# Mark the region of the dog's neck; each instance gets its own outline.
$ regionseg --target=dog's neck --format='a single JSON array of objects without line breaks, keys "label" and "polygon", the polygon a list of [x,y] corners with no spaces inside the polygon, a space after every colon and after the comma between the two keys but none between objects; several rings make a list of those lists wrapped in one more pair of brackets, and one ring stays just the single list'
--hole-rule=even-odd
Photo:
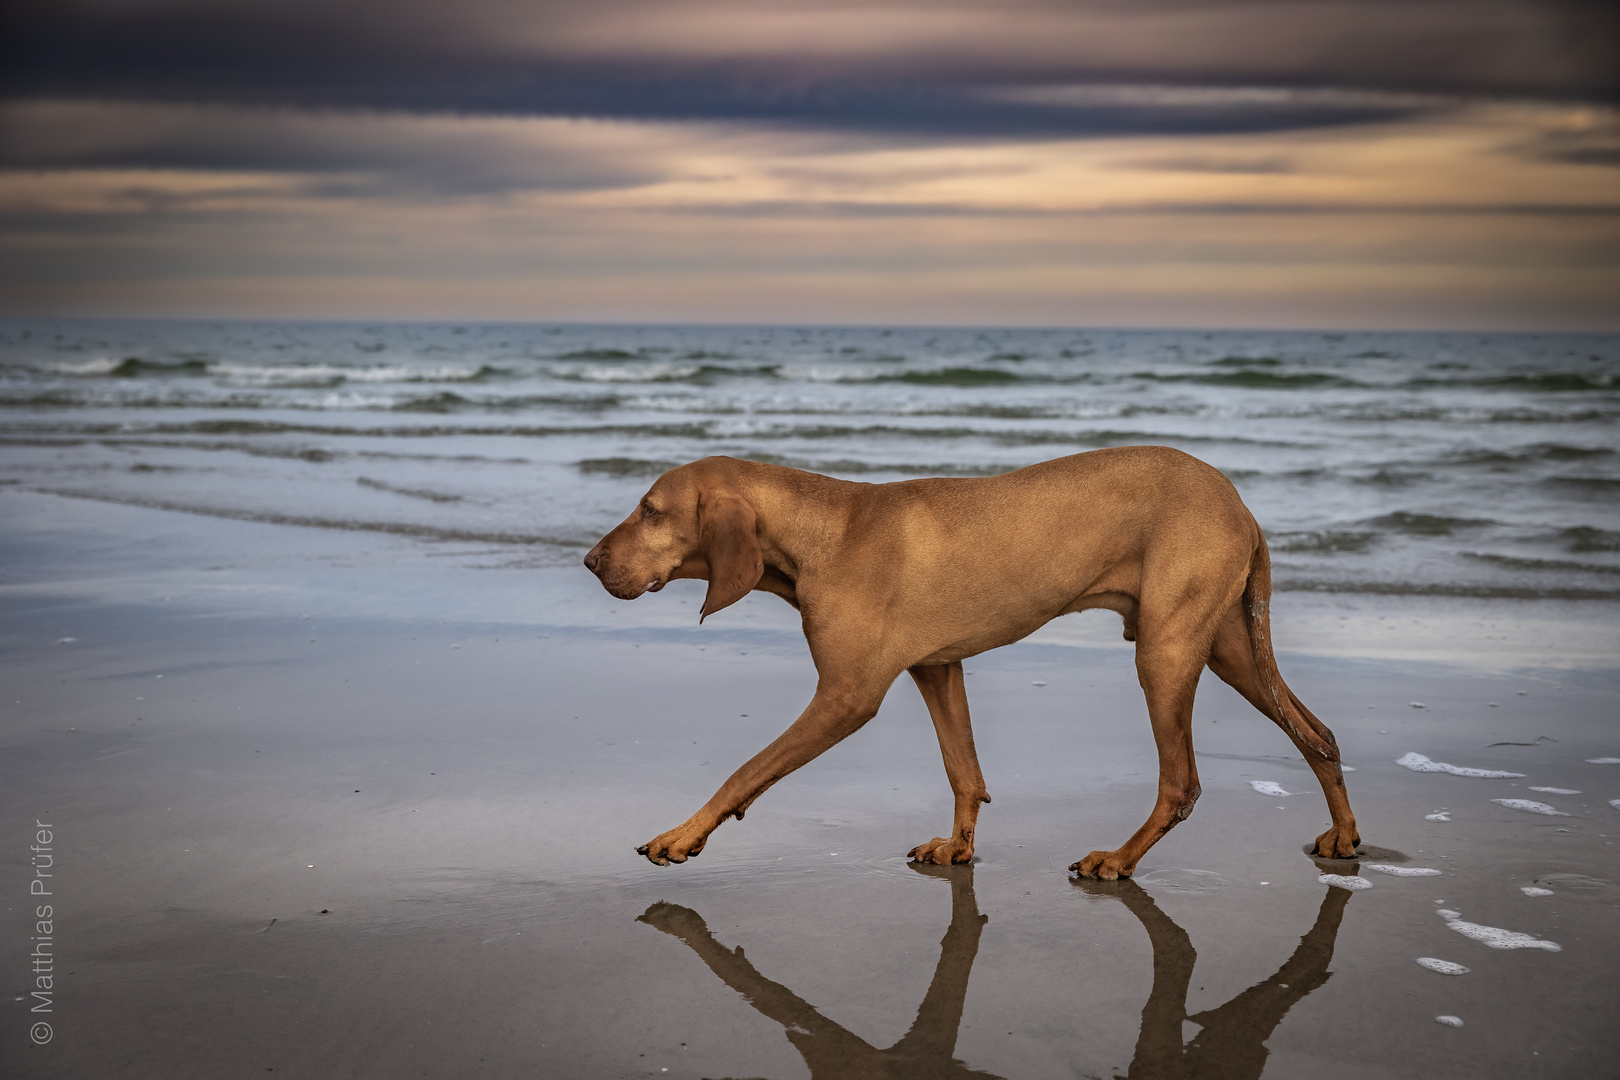
[{"label": "dog's neck", "polygon": [[838,551],[861,492],[873,486],[769,464],[739,461],[735,479],[737,492],[754,507],[759,522],[757,533],[769,579],[774,571],[791,584],[831,558]]}]

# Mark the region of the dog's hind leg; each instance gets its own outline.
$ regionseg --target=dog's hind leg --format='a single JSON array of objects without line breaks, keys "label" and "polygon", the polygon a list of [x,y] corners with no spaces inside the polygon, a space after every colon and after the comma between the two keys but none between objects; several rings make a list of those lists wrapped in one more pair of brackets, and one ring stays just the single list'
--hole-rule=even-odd
[{"label": "dog's hind leg", "polygon": [[912,849],[907,856],[917,862],[944,865],[969,862],[973,854],[976,823],[981,803],[990,802],[977,758],[971,729],[962,665],[959,661],[950,664],[911,667],[909,671],[927,704],[937,735],[948,778],[954,794],[954,815],[952,835],[948,838],[937,837]]},{"label": "dog's hind leg", "polygon": [[1156,805],[1148,819],[1126,843],[1114,851],[1094,851],[1068,868],[1084,876],[1108,880],[1131,876],[1138,861],[1164,834],[1189,815],[1200,793],[1191,735],[1191,716],[1197,683],[1207,655],[1211,618],[1199,613],[1204,606],[1195,602],[1182,605],[1165,619],[1150,619],[1146,604],[1140,619],[1137,663],[1139,678],[1144,691],[1159,759],[1160,773]]},{"label": "dog's hind leg", "polygon": [[[1315,775],[1325,795],[1333,825],[1317,839],[1313,853],[1332,858],[1352,858],[1360,841],[1354,814],[1351,809],[1333,733],[1301,703],[1277,673],[1274,662],[1263,666],[1254,649],[1255,626],[1250,597],[1229,608],[1217,631],[1209,659],[1209,668],[1288,734]],[[1263,622],[1258,628],[1265,636],[1269,660],[1269,630]]]}]

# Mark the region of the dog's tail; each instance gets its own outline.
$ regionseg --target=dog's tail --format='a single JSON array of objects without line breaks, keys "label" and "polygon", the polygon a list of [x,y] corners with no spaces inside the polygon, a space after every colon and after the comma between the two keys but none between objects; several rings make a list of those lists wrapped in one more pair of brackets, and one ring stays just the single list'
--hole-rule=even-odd
[{"label": "dog's tail", "polygon": [[1292,735],[1297,742],[1328,761],[1340,761],[1340,756],[1332,731],[1309,711],[1284,682],[1278,669],[1272,647],[1269,617],[1271,594],[1271,566],[1268,547],[1263,535],[1259,535],[1243,597],[1244,615],[1254,660],[1269,706],[1268,711],[1274,721]]}]

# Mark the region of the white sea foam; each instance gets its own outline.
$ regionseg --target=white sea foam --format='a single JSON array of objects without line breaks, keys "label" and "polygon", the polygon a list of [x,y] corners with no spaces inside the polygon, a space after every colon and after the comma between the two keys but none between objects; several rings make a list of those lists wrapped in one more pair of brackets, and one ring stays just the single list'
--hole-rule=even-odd
[{"label": "white sea foam", "polygon": [[1618,810],[1620,810],[1620,799],[1609,800],[1609,804],[1613,807]]},{"label": "white sea foam", "polygon": [[1421,957],[1416,959],[1416,963],[1425,968],[1440,974],[1449,975],[1460,975],[1469,973],[1471,969],[1460,964],[1432,957]]},{"label": "white sea foam", "polygon": [[1521,773],[1497,770],[1488,770],[1469,767],[1460,767],[1447,763],[1434,761],[1426,756],[1415,752],[1408,752],[1395,763],[1416,772],[1436,772],[1475,778],[1517,778],[1526,775]]},{"label": "white sea foam", "polygon": [[1273,781],[1265,781],[1249,781],[1251,788],[1260,794],[1277,797],[1286,797],[1292,794]]},{"label": "white sea foam", "polygon": [[1532,897],[1541,897],[1554,895],[1554,891],[1552,890],[1535,886],[1523,886],[1520,891],[1525,895]]},{"label": "white sea foam", "polygon": [[1490,801],[1508,808],[1548,816],[1573,816],[1565,812],[1560,811],[1547,804],[1531,800],[1495,798]]},{"label": "white sea foam", "polygon": [[478,365],[409,366],[379,365],[360,367],[324,364],[267,365],[225,363],[209,363],[207,370],[208,375],[226,379],[238,384],[267,387],[321,387],[344,383],[452,383],[473,381],[486,370]]},{"label": "white sea foam", "polygon": [[1451,819],[1448,811],[1438,811],[1424,816],[1426,820],[1440,822],[1449,822]]},{"label": "white sea foam", "polygon": [[1598,757],[1600,758],[1586,759],[1587,763],[1598,764],[1620,764],[1620,758],[1612,757]]},{"label": "white sea foam", "polygon": [[1359,891],[1372,888],[1374,884],[1369,880],[1358,875],[1323,874],[1317,879],[1320,883],[1351,891]]},{"label": "white sea foam", "polygon": [[1446,919],[1449,928],[1462,935],[1492,948],[1508,950],[1533,948],[1554,952],[1560,952],[1562,947],[1553,942],[1526,934],[1464,921],[1460,917],[1460,913],[1446,909],[1440,909],[1437,913]]},{"label": "white sea foam", "polygon": [[1388,864],[1369,864],[1364,868],[1393,876],[1406,877],[1425,877],[1442,875],[1443,871],[1437,869],[1422,867],[1404,867]]},{"label": "white sea foam", "polygon": [[1568,795],[1581,794],[1581,790],[1571,789],[1566,789],[1555,787],[1533,786],[1527,790],[1543,793],[1561,795]]},{"label": "white sea foam", "polygon": [[550,369],[547,374],[593,383],[629,383],[670,382],[688,379],[698,374],[701,368],[696,364],[647,363],[632,365],[612,365],[594,364],[572,369]]},{"label": "white sea foam", "polygon": [[1450,1027],[1457,1028],[1464,1026],[1463,1022],[1460,1018],[1453,1015],[1440,1015],[1435,1018],[1437,1022]]}]

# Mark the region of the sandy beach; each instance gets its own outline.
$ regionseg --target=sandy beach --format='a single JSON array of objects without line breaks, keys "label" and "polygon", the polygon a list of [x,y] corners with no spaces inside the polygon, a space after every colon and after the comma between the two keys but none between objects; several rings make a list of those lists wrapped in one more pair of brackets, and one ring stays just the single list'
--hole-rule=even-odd
[{"label": "sandy beach", "polygon": [[[974,866],[922,872],[902,853],[947,826],[950,797],[920,698],[898,685],[875,721],[716,833],[701,860],[659,869],[632,854],[633,846],[683,818],[808,700],[815,676],[788,607],[759,593],[699,629],[692,582],[630,605],[609,599],[583,569],[512,566],[480,547],[178,515],[14,491],[0,493],[5,578],[1,803],[6,824],[3,1070],[7,1076],[946,1076],[1595,1076],[1613,1061],[1620,783],[1613,723],[1620,680],[1611,664],[1514,660],[1514,641],[1470,660],[1403,659],[1371,602],[1363,615],[1284,595],[1276,629],[1284,675],[1338,733],[1367,852],[1357,863],[1317,863],[1301,850],[1327,821],[1321,795],[1281,734],[1208,676],[1195,715],[1203,796],[1194,815],[1151,852],[1130,884],[1076,883],[1063,868],[1091,848],[1118,843],[1152,803],[1155,760],[1129,651],[1102,619],[980,657],[966,666],[989,790]],[[51,828],[54,986],[47,1013],[32,1011],[34,838],[37,822]],[[1493,779],[1413,770],[1395,762],[1410,753],[1458,767],[1525,774]],[[1494,948],[1470,927],[1512,932],[1521,948]],[[1466,966],[1463,976],[1426,970],[1419,957]],[[1430,605],[1428,618],[1463,625],[1468,614]],[[1503,806],[1502,799],[1543,803],[1557,817]],[[1371,882],[1354,892],[1322,883],[1325,875]],[[28,1040],[41,1019],[52,1025],[48,1045]],[[1340,624],[1333,649],[1312,627]]]}]

